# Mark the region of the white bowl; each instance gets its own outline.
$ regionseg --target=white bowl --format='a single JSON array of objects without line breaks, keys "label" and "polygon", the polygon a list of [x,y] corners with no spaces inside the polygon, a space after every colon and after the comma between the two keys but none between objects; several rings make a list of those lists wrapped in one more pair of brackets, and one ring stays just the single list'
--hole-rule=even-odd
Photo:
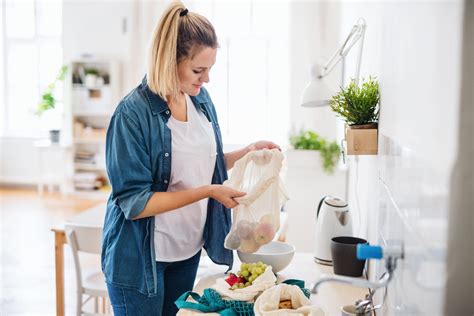
[{"label": "white bowl", "polygon": [[294,255],[295,250],[294,246],[289,244],[276,241],[274,241],[262,246],[257,252],[253,253],[247,253],[237,250],[237,254],[241,262],[246,263],[255,263],[260,261],[268,265],[271,265],[275,273],[280,271],[287,267],[291,261]]}]

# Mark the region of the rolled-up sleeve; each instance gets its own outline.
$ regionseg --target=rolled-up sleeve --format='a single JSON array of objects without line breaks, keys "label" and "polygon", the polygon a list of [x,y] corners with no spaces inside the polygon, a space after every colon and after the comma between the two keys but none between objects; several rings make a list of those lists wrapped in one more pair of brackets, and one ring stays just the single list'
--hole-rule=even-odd
[{"label": "rolled-up sleeve", "polygon": [[122,210],[126,219],[132,219],[142,212],[151,196],[153,194],[152,187],[153,180],[150,159],[150,154],[145,142],[144,133],[139,123],[139,119],[119,108],[112,117],[108,128],[106,140],[106,163],[108,176],[112,187],[112,197],[114,201]]}]

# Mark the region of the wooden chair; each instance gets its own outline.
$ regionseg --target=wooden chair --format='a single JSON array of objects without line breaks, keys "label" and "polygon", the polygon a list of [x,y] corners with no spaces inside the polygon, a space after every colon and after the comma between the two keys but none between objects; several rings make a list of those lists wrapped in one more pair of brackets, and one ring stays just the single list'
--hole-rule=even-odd
[{"label": "wooden chair", "polygon": [[85,304],[94,299],[94,312],[96,315],[99,311],[99,298],[102,302],[102,313],[104,314],[109,310],[108,295],[105,280],[99,263],[89,268],[81,264],[81,253],[100,255],[101,251],[102,228],[96,227],[87,227],[71,223],[65,224],[65,234],[72,251],[76,275],[77,290],[76,303],[77,301],[76,316],[91,315],[83,310]]}]

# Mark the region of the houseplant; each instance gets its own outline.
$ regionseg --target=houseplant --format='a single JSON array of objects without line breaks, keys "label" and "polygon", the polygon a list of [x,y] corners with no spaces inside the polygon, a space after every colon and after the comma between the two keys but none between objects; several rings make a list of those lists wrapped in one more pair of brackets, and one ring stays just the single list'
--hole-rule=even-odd
[{"label": "houseplant", "polygon": [[303,130],[298,134],[292,135],[290,138],[290,142],[295,149],[310,150],[319,150],[322,158],[323,168],[324,171],[329,174],[332,174],[339,159],[340,153],[340,149],[339,145],[335,142],[330,142],[311,130]]},{"label": "houseplant", "polygon": [[372,155],[377,154],[377,133],[379,113],[379,102],[380,96],[379,89],[379,85],[375,78],[370,77],[369,80],[359,85],[353,80],[348,84],[346,88],[341,87],[340,91],[330,99],[330,106],[333,111],[346,122],[346,131],[347,153],[355,155],[363,154]]},{"label": "houseplant", "polygon": [[[55,95],[56,91],[56,87],[57,83],[63,81],[65,77],[68,70],[68,67],[64,65],[60,69],[58,74],[53,82],[48,85],[41,96],[40,102],[37,107],[36,113],[40,118],[46,112],[50,112],[56,108],[57,100]],[[51,142],[59,142],[59,136],[60,130],[54,128],[50,130]]]}]

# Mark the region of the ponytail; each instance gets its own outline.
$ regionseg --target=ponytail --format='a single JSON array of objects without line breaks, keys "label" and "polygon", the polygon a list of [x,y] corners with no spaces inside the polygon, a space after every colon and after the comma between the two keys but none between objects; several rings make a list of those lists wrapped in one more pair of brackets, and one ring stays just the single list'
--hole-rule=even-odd
[{"label": "ponytail", "polygon": [[203,16],[188,11],[182,2],[178,1],[173,1],[165,11],[162,16],[154,31],[149,51],[148,61],[147,82],[149,89],[167,101],[177,98],[179,94],[179,84],[177,67],[179,63],[186,59],[191,59],[204,47],[218,48],[217,36],[211,23]]}]

